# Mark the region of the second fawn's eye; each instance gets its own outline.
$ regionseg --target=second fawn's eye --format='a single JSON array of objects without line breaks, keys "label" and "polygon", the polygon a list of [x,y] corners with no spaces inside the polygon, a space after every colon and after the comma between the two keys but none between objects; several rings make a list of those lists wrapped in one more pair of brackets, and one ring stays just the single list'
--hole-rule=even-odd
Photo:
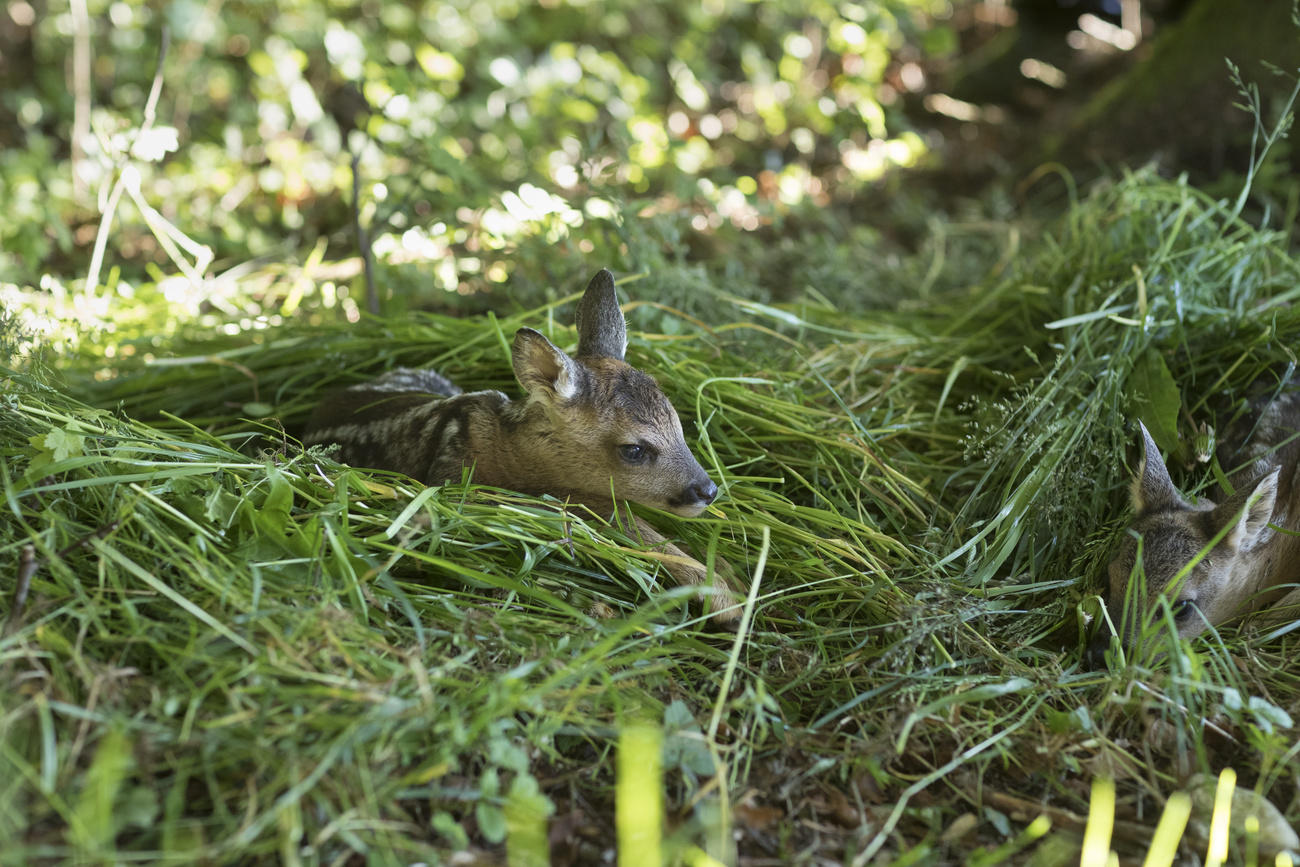
[{"label": "second fawn's eye", "polygon": [[619,448],[620,457],[629,464],[637,464],[642,463],[650,457],[650,451],[648,447],[640,444],[623,444]]}]

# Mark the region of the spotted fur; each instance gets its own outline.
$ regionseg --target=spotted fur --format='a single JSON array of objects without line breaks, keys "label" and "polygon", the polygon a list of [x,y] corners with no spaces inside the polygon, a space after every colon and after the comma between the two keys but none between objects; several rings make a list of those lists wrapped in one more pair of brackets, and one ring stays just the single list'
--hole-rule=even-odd
[{"label": "spotted fur", "polygon": [[[460,478],[469,453],[470,419],[510,410],[510,400],[501,392],[485,391],[438,398],[429,393],[414,393],[392,388],[382,379],[354,386],[337,393],[317,407],[305,437],[306,444],[338,444],[337,459],[351,465],[400,471],[426,484],[434,485]],[[408,377],[416,371],[394,370],[396,378]]]}]

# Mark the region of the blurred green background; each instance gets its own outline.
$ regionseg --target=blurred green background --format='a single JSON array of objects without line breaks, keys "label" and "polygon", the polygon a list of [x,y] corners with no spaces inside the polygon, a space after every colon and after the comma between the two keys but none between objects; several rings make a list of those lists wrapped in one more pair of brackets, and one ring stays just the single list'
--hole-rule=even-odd
[{"label": "blurred green background", "polygon": [[[902,116],[897,80],[902,63],[949,57],[958,45],[947,0],[892,0],[862,3],[373,3],[77,2],[8,2],[3,24],[0,111],[0,280],[27,286],[85,278],[105,201],[124,166],[138,169],[140,196],[183,234],[212,253],[211,275],[266,262],[344,261],[320,301],[352,309],[358,248],[351,229],[351,155],[358,155],[360,213],[371,238],[384,305],[455,306],[454,297],[493,288],[525,270],[521,285],[548,284],[570,258],[640,270],[651,256],[684,257],[706,238],[760,230],[792,213],[812,211],[926,155],[926,144]],[[119,201],[101,279],[110,291],[180,271],[129,193]],[[170,40],[153,129],[140,136],[165,26]],[[282,286],[248,310],[256,314],[297,307],[300,293]],[[222,285],[173,289],[221,304]],[[88,130],[73,149],[78,124]]]},{"label": "blurred green background", "polygon": [[[808,291],[853,310],[972,283],[1003,255],[1046,160],[1062,160],[1072,172],[1095,173],[1094,156],[1136,166],[1157,152],[1220,183],[1235,183],[1248,164],[1249,116],[1230,108],[1233,93],[1218,56],[1235,55],[1257,77],[1261,59],[1290,54],[1285,1],[1264,2],[1254,19],[1225,28],[1210,0],[870,0],[866,2],[542,3],[483,2],[357,3],[133,2],[6,0],[0,21],[0,299],[32,313],[27,326],[59,343],[77,340],[51,322],[78,322],[127,336],[170,334],[182,322],[246,330],[296,314],[356,317],[367,305],[361,251],[373,250],[375,291],[382,311],[515,309],[556,296],[598,265],[648,274],[659,298],[704,313],[699,287],[724,285],[740,296],[784,300]],[[1166,113],[1174,127],[1200,119],[1216,132],[1147,141]],[[1124,90],[1134,81],[1164,81],[1158,101]],[[1215,162],[1177,149],[1205,139]],[[1160,39],[1181,30],[1183,47],[1161,52]],[[1050,214],[1065,205],[1057,185]],[[358,243],[354,209],[367,238]]]}]

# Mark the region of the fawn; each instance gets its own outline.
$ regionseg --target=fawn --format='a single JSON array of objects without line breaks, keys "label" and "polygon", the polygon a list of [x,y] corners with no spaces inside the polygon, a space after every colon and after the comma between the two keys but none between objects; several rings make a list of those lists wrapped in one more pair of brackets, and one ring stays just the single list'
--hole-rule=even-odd
[{"label": "fawn", "polygon": [[[497,390],[464,393],[444,377],[429,370],[396,369],[373,381],[352,386],[327,397],[314,411],[303,438],[304,444],[339,444],[339,459],[347,464],[402,472],[429,486],[461,479],[463,468],[471,466],[475,482],[533,494],[550,494],[610,515],[623,499],[690,517],[700,514],[715,498],[719,489],[690,452],[675,410],[651,377],[625,363],[626,324],[618,304],[612,273],[602,269],[588,284],[577,310],[578,348],[572,358],[534,329],[520,328],[512,343],[512,368],[527,398],[513,401]],[[641,519],[632,517],[644,540],[661,548],[666,569],[682,584],[707,586],[709,572]],[[715,573],[713,587],[705,590],[714,622],[727,624],[740,618],[731,588],[723,574]]]},{"label": "fawn", "polygon": [[[1206,501],[1190,504],[1176,489],[1149,431],[1142,425],[1143,459],[1132,486],[1134,521],[1109,566],[1108,610],[1122,614],[1119,622],[1121,643],[1130,648],[1140,632],[1145,614],[1157,608],[1160,596],[1168,601],[1179,637],[1189,638],[1236,615],[1271,607],[1287,593],[1287,585],[1300,579],[1300,503],[1296,480],[1300,456],[1300,394],[1285,394],[1270,401],[1230,427],[1216,452],[1220,465],[1230,472],[1236,493],[1219,505]],[[1109,632],[1103,627],[1089,649],[1089,657],[1098,662],[1109,641]],[[1135,589],[1138,611],[1124,610],[1135,576],[1144,582]],[[1134,571],[1141,537],[1142,572]]]}]

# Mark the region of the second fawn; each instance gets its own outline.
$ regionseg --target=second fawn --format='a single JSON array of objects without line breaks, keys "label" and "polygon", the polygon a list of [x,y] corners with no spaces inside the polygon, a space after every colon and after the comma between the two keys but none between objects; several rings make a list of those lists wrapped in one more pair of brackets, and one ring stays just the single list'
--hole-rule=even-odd
[{"label": "second fawn", "polygon": [[[1300,493],[1296,478],[1300,460],[1300,395],[1285,394],[1267,403],[1230,428],[1216,452],[1220,464],[1229,474],[1235,493],[1220,504],[1207,501],[1191,503],[1178,492],[1149,432],[1142,425],[1143,459],[1132,489],[1134,518],[1129,531],[1109,565],[1108,611],[1119,616],[1120,638],[1126,648],[1133,645],[1146,617],[1165,598],[1180,637],[1192,637],[1235,616],[1267,608],[1282,598],[1300,574]],[[1103,628],[1089,652],[1096,661],[1109,641],[1109,631]]]},{"label": "second fawn", "polygon": [[[651,377],[625,363],[626,327],[610,272],[602,269],[589,283],[577,310],[578,348],[572,358],[530,327],[518,329],[512,345],[512,366],[526,399],[513,401],[499,391],[464,392],[433,371],[402,369],[329,395],[314,411],[303,439],[304,444],[339,444],[339,460],[357,466],[400,471],[430,486],[461,479],[463,468],[471,467],[474,481],[531,494],[550,494],[610,514],[622,499],[690,517],[700,514],[715,498],[719,490],[687,446],[677,413]],[[665,552],[664,566],[682,584],[706,585],[709,576],[704,566],[678,549],[640,518],[634,519],[643,539]],[[713,588],[707,592],[714,618],[721,623],[736,620],[740,613],[724,577],[715,573]]]}]

